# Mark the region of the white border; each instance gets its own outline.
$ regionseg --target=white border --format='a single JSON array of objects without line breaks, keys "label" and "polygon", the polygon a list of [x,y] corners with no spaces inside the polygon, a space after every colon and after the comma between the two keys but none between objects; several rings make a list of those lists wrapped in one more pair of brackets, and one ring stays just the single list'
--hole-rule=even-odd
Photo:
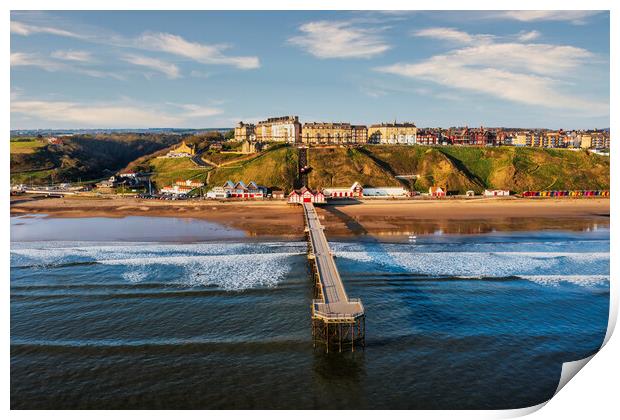
[{"label": "white border", "polygon": [[[472,0],[465,2],[456,0],[426,1],[383,0],[379,1],[359,0],[327,0],[301,1],[265,0],[256,3],[248,0],[228,0],[224,2],[211,2],[184,0],[167,1],[157,0],[106,0],[79,1],[75,0],[58,0],[52,3],[41,0],[4,1],[2,49],[5,62],[3,69],[5,80],[2,89],[5,106],[2,121],[3,131],[7,137],[10,129],[10,72],[8,63],[10,39],[9,28],[10,10],[132,10],[136,9],[155,10],[196,10],[200,9],[223,10],[393,10],[571,10],[611,10],[611,117],[610,126],[614,135],[618,126],[618,51],[620,2],[609,0],[569,1],[553,0],[504,0],[500,2],[488,0]],[[620,347],[617,337],[609,341],[602,352],[594,357],[578,375],[578,379],[572,381],[541,410],[533,414],[537,418],[609,418],[618,413],[616,386],[618,382],[619,363],[615,355]],[[264,412],[223,411],[219,412],[183,411],[172,415],[193,418],[244,418],[251,416],[288,419],[292,416],[298,418],[307,418],[319,416],[342,416],[353,415],[364,418],[389,416],[393,418],[442,418],[446,416],[461,418],[493,418],[512,417],[526,414],[541,407],[533,407],[528,409],[501,411],[447,411],[332,412],[303,411],[292,413],[286,411]],[[1,173],[4,189],[2,199],[5,200],[2,251],[5,270],[5,304],[1,313],[5,330],[2,401],[6,411],[10,406],[10,370],[9,241],[9,213],[8,196],[9,174],[9,144],[5,141],[3,167]],[[618,301],[618,290],[617,283],[618,261],[611,257],[612,296],[610,317],[614,325],[617,317]],[[85,414],[80,412],[41,412],[11,411],[10,416],[24,418],[58,415],[69,418],[81,418]],[[117,411],[111,415],[125,418],[148,417],[153,420],[167,418],[172,413],[159,411],[155,412]],[[619,190],[616,186],[617,174],[617,156],[614,145],[612,156],[612,180],[611,209],[617,208]],[[612,222],[611,229],[611,256],[619,251],[617,230]],[[87,414],[90,418],[104,418],[111,414],[103,411],[94,411]]]}]

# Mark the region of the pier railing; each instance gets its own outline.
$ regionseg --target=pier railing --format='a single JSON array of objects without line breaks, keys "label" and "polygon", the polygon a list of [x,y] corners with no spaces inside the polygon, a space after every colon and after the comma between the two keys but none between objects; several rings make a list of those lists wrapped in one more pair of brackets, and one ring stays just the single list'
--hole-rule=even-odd
[{"label": "pier railing", "polygon": [[335,263],[333,255],[313,204],[304,202],[302,205],[304,210],[308,243],[308,259],[311,265],[315,282],[315,298],[312,302],[312,325],[314,344],[320,343],[325,344],[325,348],[328,353],[331,346],[337,346],[339,351],[348,348],[354,351],[356,342],[365,345],[365,314],[364,307],[360,299],[349,298]]},{"label": "pier railing", "polygon": [[357,308],[357,310],[344,312],[335,311],[331,309],[327,311],[319,309],[324,306],[330,306],[322,299],[313,299],[312,303],[313,317],[322,319],[326,322],[354,322],[358,317],[364,316],[365,312],[361,299],[355,298],[349,298],[349,303],[354,304]]}]

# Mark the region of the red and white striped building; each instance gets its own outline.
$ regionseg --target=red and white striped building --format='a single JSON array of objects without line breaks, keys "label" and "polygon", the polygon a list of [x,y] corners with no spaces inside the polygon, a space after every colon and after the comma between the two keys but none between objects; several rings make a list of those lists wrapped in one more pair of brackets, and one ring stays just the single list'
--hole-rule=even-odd
[{"label": "red and white striped building", "polygon": [[233,198],[249,198],[253,199],[258,198],[264,198],[264,189],[260,188],[254,181],[250,181],[247,185],[243,182],[239,180],[235,185],[231,181],[227,181],[222,188],[226,191],[228,197]]},{"label": "red and white striped building", "polygon": [[433,186],[429,188],[429,195],[433,197],[445,197],[446,195],[446,189],[438,186]]},{"label": "red and white striped building", "polygon": [[325,197],[332,198],[361,198],[363,195],[363,187],[358,182],[354,182],[354,184],[350,187],[342,187],[324,188],[323,193]]},{"label": "red and white striped building", "polygon": [[510,191],[508,190],[491,190],[485,189],[483,195],[486,197],[504,196],[508,196],[510,195]]},{"label": "red and white striped building", "polygon": [[289,194],[288,201],[289,204],[300,204],[305,202],[309,202],[317,204],[326,202],[325,196],[322,192],[318,191],[314,192],[306,187],[301,188],[303,189],[298,190],[294,190]]}]

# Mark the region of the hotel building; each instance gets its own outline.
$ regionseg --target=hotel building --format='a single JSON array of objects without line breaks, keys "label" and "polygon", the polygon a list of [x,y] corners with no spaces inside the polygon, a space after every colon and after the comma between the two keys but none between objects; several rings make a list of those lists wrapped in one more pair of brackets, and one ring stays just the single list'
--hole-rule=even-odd
[{"label": "hotel building", "polygon": [[268,118],[267,120],[259,122],[254,129],[255,139],[258,142],[283,142],[295,144],[300,142],[301,138],[301,125],[297,116],[285,116],[283,117]]},{"label": "hotel building", "polygon": [[412,123],[395,123],[384,123],[371,125],[368,131],[368,138],[370,143],[383,144],[406,144],[411,145],[417,143],[417,127]]},{"label": "hotel building", "polygon": [[246,141],[251,142],[255,141],[255,124],[247,124],[241,121],[237,125],[234,130],[234,137],[236,141],[241,141],[245,142]]},{"label": "hotel building", "polygon": [[351,125],[350,123],[336,122],[314,122],[310,123],[304,123],[302,131],[302,143],[307,144],[362,144],[367,142],[367,135],[368,131],[366,126],[362,125]]}]

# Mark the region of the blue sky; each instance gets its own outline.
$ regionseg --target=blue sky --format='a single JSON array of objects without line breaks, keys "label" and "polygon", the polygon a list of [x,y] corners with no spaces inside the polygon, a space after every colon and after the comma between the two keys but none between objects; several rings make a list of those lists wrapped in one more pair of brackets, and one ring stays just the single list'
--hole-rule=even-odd
[{"label": "blue sky", "polygon": [[298,114],[303,121],[344,121],[369,124],[387,120],[412,121],[420,127],[453,125],[563,128],[567,129],[609,127],[609,12],[558,11],[434,12],[339,12],[335,11],[245,12],[122,12],[11,12],[11,129],[58,128],[232,127],[238,120],[253,121],[271,116]]}]

